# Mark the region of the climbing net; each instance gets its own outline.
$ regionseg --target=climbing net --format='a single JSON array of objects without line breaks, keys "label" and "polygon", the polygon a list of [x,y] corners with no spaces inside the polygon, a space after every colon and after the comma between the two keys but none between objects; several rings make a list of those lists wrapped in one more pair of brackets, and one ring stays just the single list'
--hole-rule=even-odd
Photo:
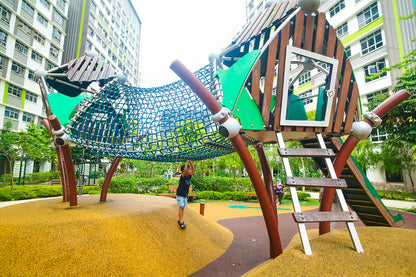
[{"label": "climbing net", "polygon": [[[110,156],[135,159],[169,162],[182,161],[187,159],[200,160],[219,156],[231,153],[235,150],[229,140],[218,135],[218,125],[210,120],[210,112],[202,102],[182,80],[164,86],[148,88],[133,87],[113,80],[90,98],[82,101],[77,112],[74,116],[71,124],[67,126],[71,134],[71,140],[77,144],[95,152]],[[193,74],[209,89],[211,77],[208,65]]]}]

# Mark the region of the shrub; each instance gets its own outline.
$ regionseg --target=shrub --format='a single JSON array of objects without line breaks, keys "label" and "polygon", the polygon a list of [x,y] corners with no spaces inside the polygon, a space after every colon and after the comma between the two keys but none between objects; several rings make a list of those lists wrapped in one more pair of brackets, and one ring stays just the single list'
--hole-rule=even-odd
[{"label": "shrub", "polygon": [[111,180],[110,184],[109,191],[115,193],[142,193],[140,194],[149,193],[155,193],[160,191],[160,186],[164,185],[164,180],[162,177],[150,178],[143,178],[129,177],[125,178],[121,177],[116,177]]},{"label": "shrub", "polygon": [[4,201],[21,200],[26,199],[41,198],[57,196],[62,196],[62,187],[60,186],[41,185],[37,186],[31,186],[23,185],[21,186],[15,186],[13,191],[10,186],[0,188],[0,201]]},{"label": "shrub", "polygon": [[95,194],[101,194],[101,186],[83,186],[82,188],[82,192],[86,194],[94,195]]},{"label": "shrub", "polygon": [[[299,191],[301,192],[297,192],[298,197],[299,201],[306,201],[312,196],[308,193],[304,192]],[[291,194],[289,193],[285,193],[284,198],[284,199],[291,200],[292,200]]]}]

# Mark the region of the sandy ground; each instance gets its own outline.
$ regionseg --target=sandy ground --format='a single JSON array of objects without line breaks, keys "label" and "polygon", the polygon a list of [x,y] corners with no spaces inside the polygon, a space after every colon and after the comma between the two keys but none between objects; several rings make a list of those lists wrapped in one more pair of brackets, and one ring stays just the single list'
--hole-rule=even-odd
[{"label": "sandy ground", "polygon": [[[70,207],[59,198],[25,202],[0,209],[0,261],[1,275],[12,276],[187,276],[205,267],[223,255],[233,242],[233,233],[215,222],[231,219],[259,218],[262,214],[258,203],[225,202],[215,202],[205,203],[204,216],[199,215],[201,204],[190,204],[185,211],[185,220],[188,224],[187,230],[181,230],[177,223],[177,208],[175,199],[131,194],[112,194],[106,203],[99,203],[96,195],[79,197],[78,207]],[[308,230],[313,256],[305,256],[298,236],[295,236],[282,255],[273,260],[268,261],[247,272],[246,276],[416,276],[416,231],[402,228],[368,227],[358,227],[357,231],[364,248],[364,253],[357,253],[354,249],[347,229],[341,229],[322,236],[317,236],[317,230]],[[292,212],[292,206],[280,205],[277,212],[282,215]],[[317,207],[303,207],[303,211]]]}]

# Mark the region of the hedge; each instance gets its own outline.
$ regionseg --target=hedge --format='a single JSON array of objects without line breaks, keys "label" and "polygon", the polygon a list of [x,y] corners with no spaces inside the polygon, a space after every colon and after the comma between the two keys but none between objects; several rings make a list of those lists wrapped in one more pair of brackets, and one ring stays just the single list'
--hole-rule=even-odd
[{"label": "hedge", "polygon": [[[21,185],[19,186],[14,186],[13,191],[9,185],[0,189],[0,201],[9,201],[29,199],[42,198],[58,196],[62,196],[62,186],[42,185],[30,186],[32,185]],[[101,187],[97,186],[83,186],[83,193],[96,194],[101,192]]]},{"label": "hedge", "polygon": [[[38,173],[26,174],[24,180],[25,184],[40,184],[48,182],[52,180],[53,179],[57,179],[61,178],[59,172],[36,172]],[[11,181],[11,175],[9,174],[5,174],[1,176],[0,177],[0,185],[4,185],[6,186],[10,185]],[[18,177],[14,177],[13,179],[15,184],[17,184],[19,179]],[[21,179],[21,183],[23,181],[22,177]]]}]

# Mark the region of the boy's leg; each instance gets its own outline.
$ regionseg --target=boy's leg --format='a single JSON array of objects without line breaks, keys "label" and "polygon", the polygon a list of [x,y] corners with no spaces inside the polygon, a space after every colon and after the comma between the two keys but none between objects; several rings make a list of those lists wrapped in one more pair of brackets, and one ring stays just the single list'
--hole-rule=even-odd
[{"label": "boy's leg", "polygon": [[179,206],[179,222],[182,223],[183,223],[184,208],[184,206]]}]

